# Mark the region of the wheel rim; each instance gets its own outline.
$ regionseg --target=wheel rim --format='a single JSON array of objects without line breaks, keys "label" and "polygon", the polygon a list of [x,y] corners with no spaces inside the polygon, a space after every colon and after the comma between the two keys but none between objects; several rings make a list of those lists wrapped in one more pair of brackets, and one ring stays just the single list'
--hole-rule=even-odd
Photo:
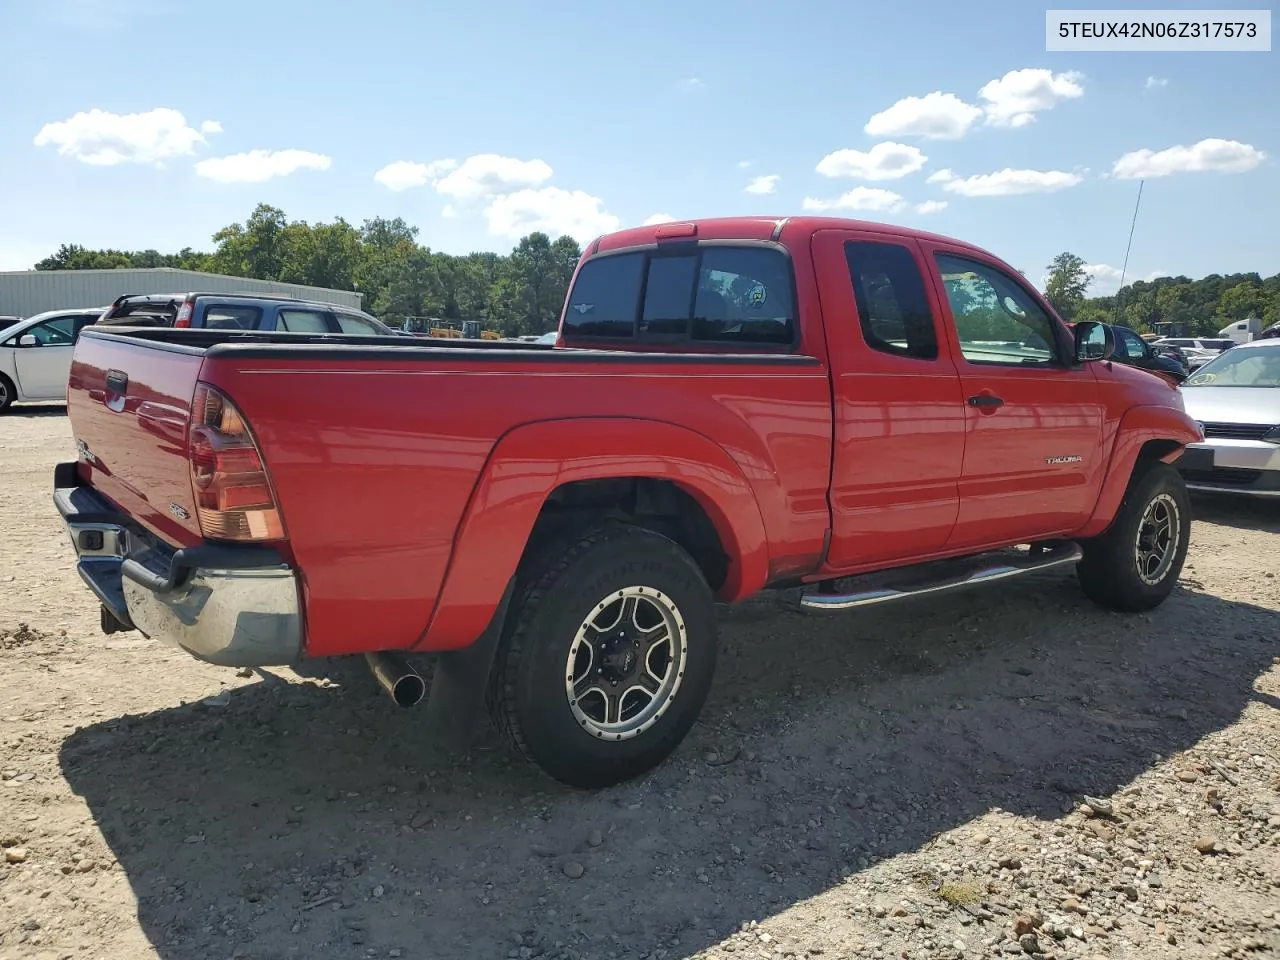
[{"label": "wheel rim", "polygon": [[9,400],[9,395],[7,386],[4,381],[0,378],[0,408],[3,408]]},{"label": "wheel rim", "polygon": [[1178,549],[1181,534],[1180,511],[1176,500],[1168,493],[1161,493],[1152,499],[1144,509],[1135,540],[1135,562],[1140,577],[1145,584],[1153,586],[1163,581],[1173,564]]},{"label": "wheel rim", "polygon": [[575,636],[566,662],[566,695],[574,718],[588,733],[600,739],[623,740],[635,737],[654,725],[669,709],[682,683],[687,656],[687,630],[679,609],[671,598],[650,587],[632,586],[614,592],[599,602],[585,618]]}]

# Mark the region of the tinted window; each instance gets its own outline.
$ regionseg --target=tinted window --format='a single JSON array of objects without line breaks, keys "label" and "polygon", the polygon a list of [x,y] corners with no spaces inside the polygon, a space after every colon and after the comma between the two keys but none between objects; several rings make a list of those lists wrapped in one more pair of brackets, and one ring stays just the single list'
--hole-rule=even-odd
[{"label": "tinted window", "polygon": [[371,336],[381,335],[382,331],[378,326],[369,320],[350,314],[336,312],[334,315],[340,329],[344,333]]},{"label": "tinted window", "polygon": [[695,277],[698,267],[696,254],[675,257],[657,256],[650,258],[640,330],[641,334],[687,335],[689,330],[691,301]]},{"label": "tinted window", "polygon": [[791,343],[794,326],[791,272],[788,259],[776,249],[740,247],[708,247],[703,249],[694,309],[693,336],[694,340],[733,341],[751,343]]},{"label": "tinted window", "polygon": [[911,252],[902,245],[871,242],[850,242],[845,244],[845,252],[863,337],[869,346],[882,352],[924,359],[934,359],[939,355],[936,332],[922,276]]},{"label": "tinted window", "polygon": [[983,364],[1043,365],[1054,363],[1056,357],[1054,330],[1051,319],[1024,288],[1005,273],[984,264],[947,254],[938,254],[937,259],[963,355],[968,362]]},{"label": "tinted window", "polygon": [[325,333],[330,331],[325,314],[317,311],[281,309],[277,317],[277,330],[289,332],[314,333]]},{"label": "tinted window", "polygon": [[1116,326],[1112,328],[1117,340],[1117,352],[1121,353],[1127,358],[1133,360],[1140,360],[1145,358],[1146,354],[1145,343],[1137,334],[1127,328]]},{"label": "tinted window", "polygon": [[202,325],[208,329],[252,330],[257,327],[261,312],[259,308],[250,306],[239,306],[211,304],[206,308]]},{"label": "tinted window", "polygon": [[70,345],[73,341],[75,336],[75,318],[70,316],[55,318],[35,325],[27,329],[23,335],[29,334],[34,335],[39,345],[44,346]]},{"label": "tinted window", "polygon": [[625,338],[633,335],[640,297],[640,286],[646,258],[643,252],[604,256],[588,261],[581,269],[572,290],[565,316],[564,327],[567,335]]},{"label": "tinted window", "polygon": [[693,340],[768,344],[790,344],[795,330],[791,272],[788,258],[776,249],[727,246],[707,246],[676,254],[632,253],[600,257],[583,265],[569,299],[564,325],[566,336],[633,337],[638,314],[640,336],[690,336]]}]

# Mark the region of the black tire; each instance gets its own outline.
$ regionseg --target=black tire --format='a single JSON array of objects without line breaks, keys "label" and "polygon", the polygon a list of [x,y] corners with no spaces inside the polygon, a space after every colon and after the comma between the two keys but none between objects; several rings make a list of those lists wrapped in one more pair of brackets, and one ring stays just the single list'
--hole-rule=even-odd
[{"label": "black tire", "polygon": [[[608,523],[567,541],[517,586],[487,697],[494,724],[514,748],[556,780],[581,789],[611,786],[643,774],[665,760],[686,737],[705,701],[715,668],[717,633],[713,596],[699,567],[679,545],[656,532],[619,523]],[[631,692],[619,696],[614,727],[633,722],[635,729],[615,734],[601,708],[620,687]],[[643,683],[658,687],[645,706],[637,710],[648,690],[635,690]],[[665,629],[672,639],[665,649],[651,639]],[[618,623],[604,631],[595,627],[610,618],[618,607]],[[655,667],[643,677],[636,673],[636,655],[645,658],[638,668]],[[641,633],[653,615],[661,621],[648,635]],[[581,673],[582,689],[575,680],[582,663],[592,664]],[[634,626],[636,640],[623,635]],[[623,626],[623,612],[630,610],[630,620]],[[651,643],[650,654],[638,652]]]},{"label": "black tire", "polygon": [[12,382],[4,375],[0,373],[0,414],[4,413],[10,408],[16,397],[16,389]]},{"label": "black tire", "polygon": [[[1160,605],[1174,589],[1181,572],[1189,545],[1191,514],[1189,497],[1182,477],[1173,467],[1159,461],[1139,460],[1113,524],[1103,535],[1083,543],[1084,556],[1077,566],[1078,579],[1086,595],[1101,606],[1125,612],[1148,611]],[[1152,557],[1162,541],[1162,530],[1167,527],[1170,537],[1176,537],[1153,564]],[[1145,563],[1147,577],[1139,568]]]}]

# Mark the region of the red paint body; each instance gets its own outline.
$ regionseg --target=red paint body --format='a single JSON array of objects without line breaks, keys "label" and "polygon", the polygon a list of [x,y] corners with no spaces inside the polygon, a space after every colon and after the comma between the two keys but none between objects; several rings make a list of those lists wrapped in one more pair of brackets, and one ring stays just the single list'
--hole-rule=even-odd
[{"label": "red paint body", "polygon": [[[777,240],[793,258],[800,341],[792,352],[812,361],[780,363],[774,353],[723,362],[724,346],[691,344],[678,366],[653,355],[673,348],[636,345],[629,356],[598,362],[559,351],[498,359],[480,349],[410,347],[338,353],[331,345],[295,346],[266,358],[246,348],[162,348],[146,340],[90,334],[77,347],[68,391],[74,433],[95,459],[81,461],[82,476],[155,533],[176,546],[200,542],[196,520],[178,521],[169,504],[193,510],[183,433],[197,379],[213,385],[233,400],[252,427],[279,500],[287,541],[281,545],[303,579],[308,655],[324,656],[384,649],[451,650],[471,644],[489,622],[549,494],[567,482],[608,477],[650,477],[673,481],[703,507],[731,559],[719,599],[737,601],[772,583],[810,581],[1047,538],[1094,535],[1110,524],[1143,444],[1164,440],[1166,459],[1200,436],[1176,389],[1156,376],[1108,362],[1040,369],[970,364],[962,357],[933,253],[947,250],[1018,275],[990,254],[945,238],[851,220],[802,218],[699,221],[697,240]],[[842,244],[851,238],[907,245],[924,274],[942,348],[929,364],[873,350],[861,337]],[[121,410],[108,409],[104,374],[111,369],[127,371],[131,382]],[[600,251],[655,243],[656,227],[605,236]],[[994,391],[1007,402],[995,411],[967,405],[966,397]],[[1080,455],[1079,462],[1048,463],[1065,454]]]}]

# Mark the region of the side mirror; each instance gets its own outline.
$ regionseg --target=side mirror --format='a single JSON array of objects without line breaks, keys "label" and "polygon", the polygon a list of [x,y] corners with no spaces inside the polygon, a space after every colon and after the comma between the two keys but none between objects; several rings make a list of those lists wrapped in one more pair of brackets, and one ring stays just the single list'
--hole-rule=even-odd
[{"label": "side mirror", "polygon": [[1109,325],[1094,321],[1082,321],[1075,324],[1074,332],[1075,355],[1077,362],[1105,361],[1111,358],[1114,353],[1116,344],[1114,333]]},{"label": "side mirror", "polygon": [[18,347],[34,347],[38,345],[38,341],[35,335],[31,334],[25,334],[18,339]]}]

